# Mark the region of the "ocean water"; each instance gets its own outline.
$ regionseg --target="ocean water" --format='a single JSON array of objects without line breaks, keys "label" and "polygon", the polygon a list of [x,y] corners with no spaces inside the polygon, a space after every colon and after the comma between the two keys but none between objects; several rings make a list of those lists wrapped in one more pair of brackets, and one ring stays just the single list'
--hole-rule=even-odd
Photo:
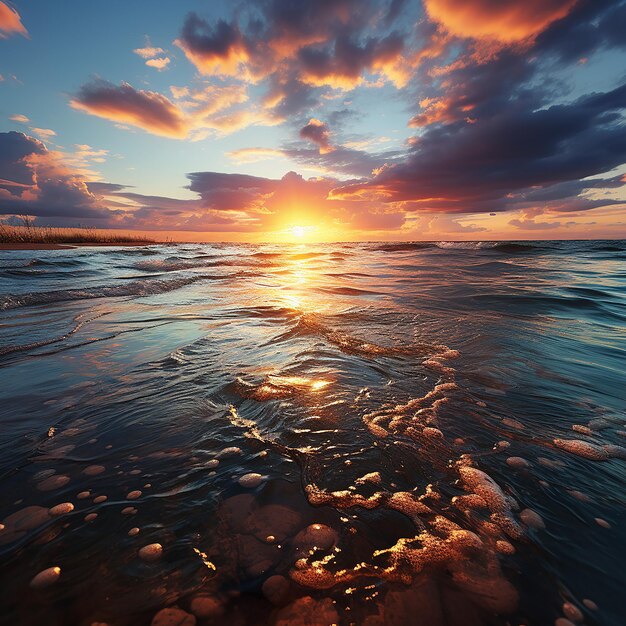
[{"label": "ocean water", "polygon": [[609,626],[626,624],[624,557],[626,553],[626,242],[559,242],[272,245],[183,245],[0,252],[0,622],[13,625],[326,624],[449,626],[570,624],[559,619]]}]

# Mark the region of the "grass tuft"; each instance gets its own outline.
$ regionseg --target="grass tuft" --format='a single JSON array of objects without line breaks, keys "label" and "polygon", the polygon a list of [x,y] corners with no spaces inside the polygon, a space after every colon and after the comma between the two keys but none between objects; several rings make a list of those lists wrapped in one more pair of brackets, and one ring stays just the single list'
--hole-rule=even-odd
[{"label": "grass tuft", "polygon": [[86,227],[68,228],[36,226],[29,217],[22,218],[23,226],[12,226],[0,223],[0,244],[86,244],[90,243],[105,244],[138,243],[150,244],[156,242],[148,237],[102,230]]}]

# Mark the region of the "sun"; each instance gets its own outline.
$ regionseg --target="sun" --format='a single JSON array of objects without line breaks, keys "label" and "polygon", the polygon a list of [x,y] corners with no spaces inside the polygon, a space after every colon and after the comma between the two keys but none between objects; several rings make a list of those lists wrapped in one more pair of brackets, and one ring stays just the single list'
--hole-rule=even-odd
[{"label": "sun", "polygon": [[296,226],[298,225],[291,227],[290,231],[293,236],[299,239],[303,238],[306,234],[307,230],[307,228],[303,226]]}]

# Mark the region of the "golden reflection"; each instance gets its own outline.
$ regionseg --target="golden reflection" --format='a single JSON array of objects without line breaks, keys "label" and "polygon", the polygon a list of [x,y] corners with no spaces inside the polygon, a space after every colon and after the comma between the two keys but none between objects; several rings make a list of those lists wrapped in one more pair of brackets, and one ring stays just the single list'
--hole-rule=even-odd
[{"label": "golden reflection", "polygon": [[331,381],[323,379],[314,379],[298,376],[284,376],[270,375],[268,378],[268,384],[277,387],[293,387],[308,388],[314,391],[318,391],[326,387],[331,384]]},{"label": "golden reflection", "polygon": [[303,245],[294,248],[292,254],[294,258],[287,257],[283,262],[283,271],[279,276],[283,293],[281,297],[285,306],[291,309],[304,312],[308,312],[319,309],[319,301],[314,306],[310,298],[314,293],[311,289],[312,285],[318,278],[318,272],[314,265],[315,258],[301,258],[302,255],[306,255],[311,249]]}]

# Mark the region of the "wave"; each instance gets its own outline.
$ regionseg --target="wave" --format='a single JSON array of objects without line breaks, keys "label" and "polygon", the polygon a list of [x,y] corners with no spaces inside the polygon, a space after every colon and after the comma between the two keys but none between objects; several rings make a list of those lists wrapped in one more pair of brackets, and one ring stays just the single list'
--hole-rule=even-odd
[{"label": "wave", "polygon": [[384,292],[363,289],[350,287],[320,287],[315,290],[321,292],[334,294],[339,295],[355,296],[368,295],[385,295]]},{"label": "wave", "polygon": [[170,292],[203,280],[218,280],[249,276],[249,273],[240,272],[235,274],[221,276],[215,275],[199,275],[170,280],[135,281],[123,285],[111,286],[103,286],[81,289],[60,290],[22,294],[11,294],[0,297],[0,310],[7,310],[27,306],[34,306],[58,302],[91,299],[109,297],[122,297],[129,296],[142,297]]},{"label": "wave", "polygon": [[426,249],[436,247],[437,244],[430,242],[403,242],[399,243],[391,243],[379,245],[371,249],[377,251],[409,251]]}]

